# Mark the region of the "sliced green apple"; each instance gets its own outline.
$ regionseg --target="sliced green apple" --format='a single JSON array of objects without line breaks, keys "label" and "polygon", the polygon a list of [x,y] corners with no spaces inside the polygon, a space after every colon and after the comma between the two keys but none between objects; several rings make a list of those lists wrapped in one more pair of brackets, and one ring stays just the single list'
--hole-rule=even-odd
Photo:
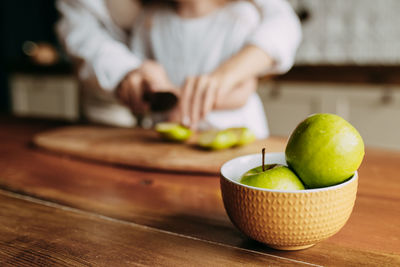
[{"label": "sliced green apple", "polygon": [[237,144],[238,140],[238,138],[236,134],[231,131],[225,130],[219,131],[221,130],[212,130],[204,132],[199,136],[198,142],[198,145],[203,148],[208,149],[215,150],[219,150],[229,148]]},{"label": "sliced green apple", "polygon": [[236,145],[241,146],[246,145],[255,141],[256,137],[254,133],[249,128],[243,127],[240,127],[236,128],[230,128],[226,130],[229,131],[230,131],[237,135],[238,140],[236,144]]},{"label": "sliced green apple", "polygon": [[164,139],[169,141],[182,142],[187,140],[192,135],[192,131],[189,129],[181,125],[176,123],[167,122],[164,122],[156,124],[155,129],[161,136]]}]

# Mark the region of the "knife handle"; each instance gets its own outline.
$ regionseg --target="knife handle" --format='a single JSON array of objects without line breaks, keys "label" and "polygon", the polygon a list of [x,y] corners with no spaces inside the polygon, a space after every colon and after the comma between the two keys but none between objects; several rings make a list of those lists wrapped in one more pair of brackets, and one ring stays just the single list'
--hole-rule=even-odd
[{"label": "knife handle", "polygon": [[178,103],[178,99],[177,95],[171,92],[164,91],[156,92],[152,92],[146,91],[143,95],[143,100],[149,103],[150,105],[150,110],[154,112],[163,112],[168,111],[175,107]]}]

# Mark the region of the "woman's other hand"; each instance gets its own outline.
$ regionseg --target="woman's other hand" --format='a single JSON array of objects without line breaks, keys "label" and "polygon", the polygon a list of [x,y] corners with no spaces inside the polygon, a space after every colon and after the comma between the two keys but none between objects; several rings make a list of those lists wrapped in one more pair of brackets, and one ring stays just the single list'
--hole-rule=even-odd
[{"label": "woman's other hand", "polygon": [[116,93],[121,102],[130,108],[134,114],[143,114],[147,112],[149,108],[149,104],[144,99],[144,94],[160,91],[169,91],[176,93],[175,87],[169,79],[164,68],[157,62],[148,60],[143,62],[139,69],[134,70],[127,74],[118,87]]},{"label": "woman's other hand", "polygon": [[143,76],[140,69],[136,69],[127,74],[118,87],[116,93],[117,96],[122,103],[131,109],[134,114],[144,114],[148,109],[148,104],[143,100],[144,96],[144,81]]}]

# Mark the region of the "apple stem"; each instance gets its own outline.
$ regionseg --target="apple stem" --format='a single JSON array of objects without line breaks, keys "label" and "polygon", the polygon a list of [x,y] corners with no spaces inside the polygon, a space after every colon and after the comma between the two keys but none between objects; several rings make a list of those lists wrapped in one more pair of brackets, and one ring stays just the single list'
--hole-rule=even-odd
[{"label": "apple stem", "polygon": [[264,173],[265,169],[265,148],[263,148],[262,151],[262,170]]}]

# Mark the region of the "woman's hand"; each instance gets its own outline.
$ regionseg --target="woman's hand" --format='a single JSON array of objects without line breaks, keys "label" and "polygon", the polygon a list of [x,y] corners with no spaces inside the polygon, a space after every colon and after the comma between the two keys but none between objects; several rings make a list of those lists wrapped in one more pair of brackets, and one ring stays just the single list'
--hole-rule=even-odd
[{"label": "woman's hand", "polygon": [[116,93],[121,102],[130,108],[134,114],[143,114],[147,112],[149,108],[149,104],[144,101],[144,94],[160,91],[170,91],[175,93],[176,91],[175,87],[169,79],[163,67],[157,62],[148,60],[150,61],[144,61],[140,67],[127,74],[118,87]]},{"label": "woman's hand", "polygon": [[204,118],[212,109],[231,109],[238,108],[244,105],[251,94],[256,91],[257,83],[256,77],[273,66],[275,63],[272,58],[259,48],[249,44],[236,54],[223,63],[211,74],[192,77],[187,78],[184,84],[181,95],[180,108],[178,114],[182,123],[192,128],[196,128],[199,121]]},{"label": "woman's hand", "polygon": [[122,103],[131,109],[134,114],[144,114],[148,109],[148,104],[143,101],[144,91],[144,79],[140,69],[136,69],[127,74],[118,87],[116,93],[117,96]]},{"label": "woman's hand", "polygon": [[210,111],[220,109],[231,109],[238,108],[244,105],[251,94],[256,91],[257,83],[256,78],[249,79],[234,86],[231,84],[231,80],[229,76],[224,74],[215,72],[215,73],[208,75],[204,75],[187,78],[182,89],[181,96],[179,114],[179,120],[184,124],[192,128],[196,129],[199,121],[205,118]]},{"label": "woman's hand", "polygon": [[214,108],[219,91],[223,91],[225,87],[223,77],[216,75],[210,74],[212,75],[205,75],[190,77],[187,78],[182,88],[181,94],[180,105],[180,119],[183,124],[195,129],[197,126],[198,122],[202,119]]}]

